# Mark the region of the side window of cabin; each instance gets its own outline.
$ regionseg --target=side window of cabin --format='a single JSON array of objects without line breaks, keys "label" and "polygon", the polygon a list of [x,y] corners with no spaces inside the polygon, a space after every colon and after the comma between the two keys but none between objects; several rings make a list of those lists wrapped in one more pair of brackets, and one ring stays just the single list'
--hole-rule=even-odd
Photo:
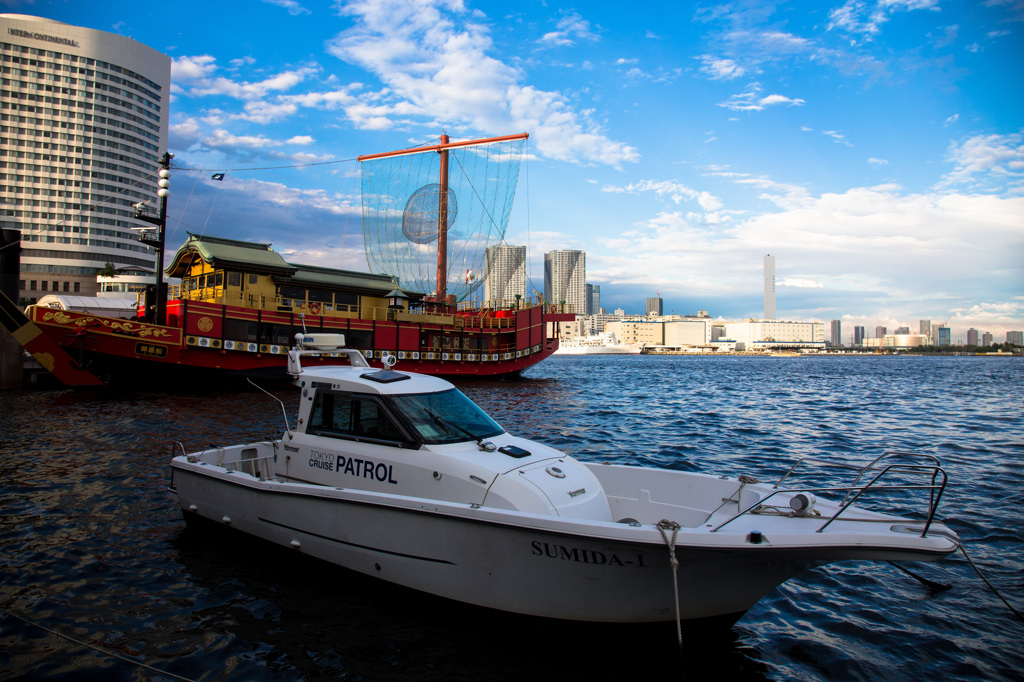
[{"label": "side window of cabin", "polygon": [[241,286],[241,273],[237,272],[233,272],[229,271],[227,274],[227,278],[228,286],[236,287]]},{"label": "side window of cabin", "polygon": [[390,441],[402,441],[406,439],[378,403],[370,398],[321,390],[316,393],[307,431],[326,436],[351,437]]}]

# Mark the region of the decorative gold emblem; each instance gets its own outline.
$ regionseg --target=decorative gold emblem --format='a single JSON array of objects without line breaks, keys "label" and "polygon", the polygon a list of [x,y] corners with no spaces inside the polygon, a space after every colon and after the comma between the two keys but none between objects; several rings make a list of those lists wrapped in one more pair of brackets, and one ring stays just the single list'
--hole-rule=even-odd
[{"label": "decorative gold emblem", "polygon": [[213,327],[213,321],[208,317],[204,316],[198,319],[197,325],[199,330],[205,333],[210,331]]},{"label": "decorative gold emblem", "polygon": [[109,330],[144,338],[171,337],[170,331],[163,327],[130,321],[96,317],[92,316],[73,317],[62,311],[46,312],[43,317],[44,322],[52,321],[64,325],[69,324],[79,327],[86,328],[100,325]]},{"label": "decorative gold emblem", "polygon": [[52,354],[48,353],[37,353],[32,355],[44,368],[51,372],[54,370],[55,364],[55,360]]}]

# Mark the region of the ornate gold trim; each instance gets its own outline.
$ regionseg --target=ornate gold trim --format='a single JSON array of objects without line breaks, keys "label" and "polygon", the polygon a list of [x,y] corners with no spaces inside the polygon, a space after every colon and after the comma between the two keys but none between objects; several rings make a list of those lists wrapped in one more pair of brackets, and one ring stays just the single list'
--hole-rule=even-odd
[{"label": "ornate gold trim", "polygon": [[98,324],[109,330],[123,333],[142,338],[170,338],[172,335],[168,329],[159,326],[124,320],[91,316],[73,317],[62,311],[46,312],[43,316],[43,322],[55,322],[62,325],[70,325],[84,328],[94,326]]}]

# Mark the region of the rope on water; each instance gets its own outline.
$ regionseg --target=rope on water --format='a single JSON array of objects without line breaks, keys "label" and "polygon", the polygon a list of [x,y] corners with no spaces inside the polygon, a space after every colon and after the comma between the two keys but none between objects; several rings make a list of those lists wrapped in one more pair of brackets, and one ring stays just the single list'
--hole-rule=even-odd
[{"label": "rope on water", "polygon": [[1016,617],[1019,620],[1024,620],[1024,616],[1009,603],[983,574],[967,553],[963,543],[961,541],[959,548],[970,565],[978,575],[992,591]]},{"label": "rope on water", "polygon": [[[682,639],[682,635],[678,578],[678,569],[679,563],[675,553],[675,545],[678,532],[681,527],[679,523],[664,519],[658,522],[657,526],[669,550],[669,554],[670,564],[672,568],[675,603],[677,632],[678,645],[681,653],[683,644]],[[666,532],[669,530],[673,531],[670,539]]]},{"label": "rope on water", "polygon": [[196,680],[175,674],[167,671],[141,662],[109,650],[56,631],[41,624],[17,615],[1,607],[0,613],[42,630],[53,635],[79,645],[93,650],[104,655],[109,656],[161,675],[185,682],[196,682]]}]

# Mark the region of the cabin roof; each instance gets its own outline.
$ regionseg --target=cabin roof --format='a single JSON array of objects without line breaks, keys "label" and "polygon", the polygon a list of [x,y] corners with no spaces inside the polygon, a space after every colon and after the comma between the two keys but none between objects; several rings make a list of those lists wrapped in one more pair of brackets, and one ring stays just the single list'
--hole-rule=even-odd
[{"label": "cabin roof", "polygon": [[272,250],[270,244],[256,243],[188,233],[190,237],[178,250],[166,270],[167,276],[183,277],[195,254],[204,261],[218,268],[233,269],[245,272],[259,272],[267,274],[288,275],[295,271],[297,267],[286,263],[279,253]]},{"label": "cabin roof", "polygon": [[295,264],[296,270],[286,278],[279,278],[279,282],[299,286],[303,285],[327,287],[349,290],[359,290],[376,296],[384,296],[398,286],[395,279],[385,274],[375,274],[316,266]]},{"label": "cabin roof", "polygon": [[[195,255],[216,268],[273,275],[280,284],[361,291],[371,295],[384,296],[397,287],[396,279],[387,274],[377,274],[315,266],[289,263],[267,243],[250,242],[189,233],[189,238],[177,251],[166,270],[167,276],[184,277]],[[412,299],[423,295],[405,291]]]}]

